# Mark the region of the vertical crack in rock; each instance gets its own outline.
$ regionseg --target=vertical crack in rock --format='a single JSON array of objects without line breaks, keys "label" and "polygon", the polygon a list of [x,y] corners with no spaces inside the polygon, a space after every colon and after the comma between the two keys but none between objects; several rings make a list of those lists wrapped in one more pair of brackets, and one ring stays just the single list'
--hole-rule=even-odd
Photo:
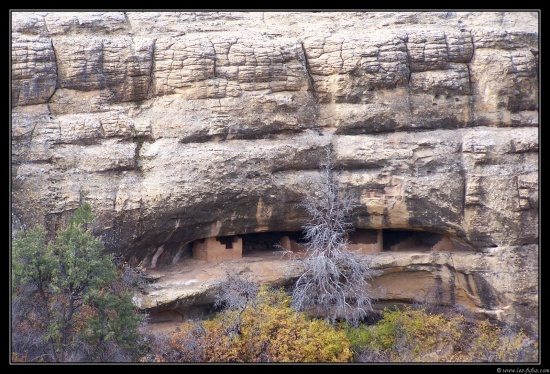
[{"label": "vertical crack in rock", "polygon": [[466,66],[468,75],[469,93],[468,97],[469,107],[469,126],[475,126],[475,112],[474,114],[475,108],[476,96],[474,93],[474,88],[472,82],[471,66],[470,65],[476,51],[473,34],[471,32],[470,35],[472,46],[472,53],[468,61],[466,62]]},{"label": "vertical crack in rock", "polygon": [[472,51],[468,61],[466,62],[469,63],[470,63],[473,58],[476,49],[475,46],[474,39],[473,35],[470,30],[469,35],[470,33],[470,38],[472,45]]},{"label": "vertical crack in rock", "polygon": [[155,80],[154,81],[155,57],[156,43],[157,39],[155,37],[152,41],[151,50],[151,60],[149,70],[149,80],[145,99],[150,99],[154,93],[153,88]]},{"label": "vertical crack in rock", "polygon": [[300,41],[301,46],[304,57],[305,68],[307,76],[308,84],[308,88],[312,93],[314,97],[316,104],[318,101],[317,93],[315,88],[313,76],[312,76],[306,50],[304,46],[303,41]]},{"label": "vertical crack in rock", "polygon": [[449,64],[450,60],[450,50],[447,35],[448,34],[444,32],[443,34],[443,38],[446,46],[447,55],[446,53],[446,63]]},{"label": "vertical crack in rock", "polygon": [[50,37],[50,42],[52,50],[54,56],[54,60],[55,64],[54,63],[55,73],[56,79],[54,88],[51,95],[50,95],[46,101],[46,103],[50,103],[50,101],[54,95],[59,85],[59,79],[57,57],[56,51],[53,44],[53,41]]},{"label": "vertical crack in rock", "polygon": [[409,109],[409,115],[412,122],[412,115],[413,111],[411,99],[411,81],[412,72],[411,61],[411,57],[409,48],[408,43],[408,34],[405,34],[403,41],[405,45],[407,57],[408,78],[407,87],[407,97]]},{"label": "vertical crack in rock", "polygon": [[456,272],[457,272],[452,253],[448,253],[450,263],[452,268],[450,270],[449,268],[450,276],[449,285],[451,294],[450,296],[452,305],[455,305],[457,300],[456,299],[456,295],[457,279],[459,279],[457,276]]},{"label": "vertical crack in rock", "polygon": [[125,20],[127,23],[129,27],[130,32],[134,33],[133,32],[133,30],[131,22],[128,16],[128,12],[123,12],[123,13]]},{"label": "vertical crack in rock", "polygon": [[519,177],[515,175],[514,180],[517,197],[518,205],[518,209],[521,209],[521,196],[519,184]]},{"label": "vertical crack in rock", "polygon": [[216,78],[217,76],[217,67],[218,59],[216,49],[214,43],[211,41],[213,40],[209,40],[211,44],[213,52],[213,68],[212,66],[213,77],[211,78]]},{"label": "vertical crack in rock", "polygon": [[344,60],[342,55],[344,40],[341,40],[340,43],[339,57],[340,59],[340,68],[339,66],[340,71],[339,73],[343,71],[344,65]]},{"label": "vertical crack in rock", "polygon": [[143,145],[144,141],[143,139],[138,138],[135,145],[134,154],[133,166],[135,170],[140,171],[142,170],[141,165],[140,156],[140,152]]},{"label": "vertical crack in rock", "polygon": [[[57,55],[55,47],[52,39],[50,36],[50,42],[52,50],[54,56],[54,60],[55,64],[54,63],[56,79],[54,89],[52,93],[48,99],[45,102],[49,104],[51,100],[59,86],[59,74]],[[47,35],[50,35],[48,24],[46,17],[44,15],[44,27],[47,33]],[[51,114],[51,111],[48,104],[48,109]]]},{"label": "vertical crack in rock", "polygon": [[[98,58],[99,63],[95,72],[98,76],[98,88],[101,89],[108,88],[109,84],[105,76],[105,71],[104,67],[105,63],[105,40],[102,39],[100,42],[99,53],[99,60]],[[123,72],[124,76],[126,76],[128,72]]]},{"label": "vertical crack in rock", "polygon": [[102,137],[105,138],[106,138],[105,127],[104,129],[103,121],[101,120],[99,120],[99,129]]},{"label": "vertical crack in rock", "polygon": [[466,212],[466,205],[467,183],[467,172],[466,170],[463,149],[463,136],[460,142],[458,152],[460,155],[459,169],[460,175],[462,179],[463,184],[462,185],[463,189],[462,190],[462,205],[461,209],[462,213],[462,217],[461,219],[463,223]]}]

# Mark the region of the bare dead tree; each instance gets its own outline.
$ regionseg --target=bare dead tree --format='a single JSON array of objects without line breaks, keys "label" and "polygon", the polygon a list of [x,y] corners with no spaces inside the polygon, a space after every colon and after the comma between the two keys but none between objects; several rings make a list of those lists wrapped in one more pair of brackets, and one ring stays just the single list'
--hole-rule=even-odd
[{"label": "bare dead tree", "polygon": [[320,165],[321,183],[312,183],[315,193],[306,196],[301,205],[306,211],[309,217],[303,225],[304,237],[307,241],[306,247],[307,256],[301,260],[304,272],[298,279],[293,289],[292,296],[293,307],[300,311],[315,311],[317,316],[322,316],[334,322],[340,319],[355,325],[372,311],[372,294],[369,281],[375,275],[375,271],[370,269],[355,252],[348,250],[348,235],[353,229],[351,218],[354,205],[349,197],[342,194],[335,176],[332,161],[332,150],[327,147],[326,156]]},{"label": "bare dead tree", "polygon": [[237,312],[234,321],[228,322],[227,332],[231,339],[240,334],[241,317],[246,308],[254,304],[259,290],[259,285],[251,278],[249,274],[242,272],[238,272],[233,269],[228,269],[226,272],[226,278],[220,283],[220,292],[214,304],[216,307],[220,307],[224,310],[232,310]]}]

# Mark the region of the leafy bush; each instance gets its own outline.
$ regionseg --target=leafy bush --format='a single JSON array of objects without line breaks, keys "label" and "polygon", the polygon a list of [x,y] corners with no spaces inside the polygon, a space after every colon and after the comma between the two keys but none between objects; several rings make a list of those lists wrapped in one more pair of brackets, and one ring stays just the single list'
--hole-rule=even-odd
[{"label": "leafy bush", "polygon": [[520,331],[516,332],[506,327],[502,327],[485,320],[486,321],[479,321],[473,326],[468,327],[465,334],[468,338],[461,341],[461,354],[456,355],[456,361],[495,362],[538,362],[538,344],[536,340],[527,336],[524,332]]},{"label": "leafy bush", "polygon": [[357,329],[349,329],[348,334],[355,352],[369,351],[374,352],[385,352],[384,356],[390,361],[412,362],[417,361],[436,361],[449,355],[452,351],[453,343],[461,337],[460,325],[462,320],[458,317],[451,320],[445,318],[441,315],[434,315],[426,313],[424,309],[416,310],[407,308],[403,310],[385,310],[382,318],[375,326],[362,326]]},{"label": "leafy bush", "polygon": [[522,332],[514,332],[486,320],[470,322],[461,314],[449,315],[427,313],[425,309],[414,310],[409,307],[402,310],[384,310],[382,318],[374,325],[362,325],[357,328],[345,327],[355,361],[366,362],[518,362],[537,362],[538,344]]},{"label": "leafy bush", "polygon": [[132,301],[133,294],[121,280],[119,272],[110,255],[104,255],[102,241],[94,236],[87,227],[94,219],[89,205],[85,204],[74,213],[67,225],[58,232],[53,240],[48,241],[45,230],[40,227],[18,233],[12,244],[12,356],[18,361],[71,362],[129,361],[133,359],[139,336],[137,329],[143,319],[137,313]]},{"label": "leafy bush", "polygon": [[166,337],[161,346],[156,348],[153,360],[159,362],[323,362],[347,362],[351,360],[352,354],[349,348],[349,342],[344,332],[336,329],[324,320],[310,320],[304,313],[296,313],[290,306],[291,298],[282,290],[270,290],[264,286],[259,289],[256,302],[245,309],[240,316],[241,320],[239,332],[235,335],[230,327],[234,325],[234,321],[242,310],[226,310],[211,320],[198,322],[190,322],[180,331]]},{"label": "leafy bush", "polygon": [[335,326],[323,319],[310,319],[303,313],[296,313],[291,307],[291,298],[281,290],[273,291],[261,286],[255,304],[250,304],[241,315],[241,324],[237,334],[233,328],[241,309],[226,310],[208,321],[187,322],[178,333],[157,337],[151,356],[141,361],[170,362],[417,362],[538,362],[538,343],[521,332],[514,332],[488,321],[470,321],[461,314],[429,314],[425,309],[383,310],[381,319],[374,325],[363,324],[355,327],[345,322]]}]

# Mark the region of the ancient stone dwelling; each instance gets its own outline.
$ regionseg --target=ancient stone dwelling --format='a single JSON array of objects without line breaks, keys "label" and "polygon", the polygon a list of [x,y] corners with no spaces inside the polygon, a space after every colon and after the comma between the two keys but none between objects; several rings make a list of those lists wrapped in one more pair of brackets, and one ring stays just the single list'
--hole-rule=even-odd
[{"label": "ancient stone dwelling", "polygon": [[[372,254],[387,251],[417,251],[424,252],[437,251],[454,252],[462,250],[474,250],[470,246],[456,238],[438,234],[420,231],[400,230],[379,230],[360,229],[352,232],[349,238],[348,250],[354,251],[365,254]],[[197,240],[192,243],[192,257],[199,260],[213,261],[237,259],[251,251],[282,251],[301,252],[305,251],[306,247],[298,232],[290,233],[259,233],[251,235],[216,237],[211,237]]]},{"label": "ancient stone dwelling", "polygon": [[241,258],[243,249],[242,246],[242,238],[235,236],[228,237],[212,237],[196,240],[193,244],[192,250],[193,254],[193,258],[207,261],[216,260],[226,260],[230,259]]}]

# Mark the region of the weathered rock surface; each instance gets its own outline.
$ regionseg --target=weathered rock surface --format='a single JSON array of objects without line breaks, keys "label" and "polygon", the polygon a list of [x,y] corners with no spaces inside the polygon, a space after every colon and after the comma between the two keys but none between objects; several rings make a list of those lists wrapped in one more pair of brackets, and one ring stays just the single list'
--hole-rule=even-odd
[{"label": "weathered rock surface", "polygon": [[[53,230],[84,201],[90,203],[99,221],[97,228],[111,251],[120,252],[151,269],[177,263],[189,242],[205,237],[271,231],[299,231],[305,214],[295,205],[308,191],[306,180],[317,177],[318,163],[325,146],[332,145],[340,183],[359,205],[353,220],[357,228],[414,229],[448,234],[468,242],[475,250],[450,254],[378,254],[368,261],[385,272],[377,282],[387,288],[386,299],[417,300],[438,282],[446,285],[448,305],[459,303],[535,331],[538,327],[538,262],[539,240],[538,161],[539,13],[527,12],[221,12],[12,12],[12,221],[22,227],[40,223]],[[404,286],[418,283],[417,292]]]}]

